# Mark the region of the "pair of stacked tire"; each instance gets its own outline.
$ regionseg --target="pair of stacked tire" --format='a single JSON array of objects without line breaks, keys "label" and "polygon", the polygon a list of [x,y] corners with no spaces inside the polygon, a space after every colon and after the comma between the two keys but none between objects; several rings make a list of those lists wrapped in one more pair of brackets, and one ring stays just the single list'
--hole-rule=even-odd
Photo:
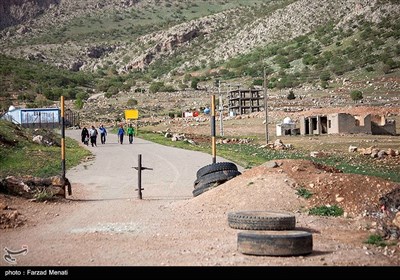
[{"label": "pair of stacked tire", "polygon": [[201,168],[197,171],[196,178],[194,182],[194,186],[193,195],[195,197],[233,178],[241,174],[242,173],[238,171],[238,167],[234,163],[230,162],[220,162],[216,163],[210,164]]},{"label": "pair of stacked tire", "polygon": [[239,252],[249,255],[268,256],[293,256],[310,254],[312,251],[313,243],[312,234],[308,232],[304,231],[295,230],[295,216],[289,213],[269,211],[241,211],[239,212],[232,212],[228,213],[228,223],[231,228],[245,230],[247,231],[238,233],[237,246]]}]

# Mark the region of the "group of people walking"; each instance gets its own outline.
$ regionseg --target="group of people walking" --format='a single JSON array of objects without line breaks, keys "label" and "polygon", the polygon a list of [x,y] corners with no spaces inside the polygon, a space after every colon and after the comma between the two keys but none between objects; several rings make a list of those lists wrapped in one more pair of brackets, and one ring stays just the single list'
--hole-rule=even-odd
[{"label": "group of people walking", "polygon": [[[98,129],[98,130],[92,125],[89,130],[86,127],[86,126],[82,128],[81,135],[81,142],[88,146],[90,140],[90,143],[92,147],[96,146],[97,148],[97,137],[100,131],[100,139],[102,144],[105,144],[106,142],[107,131],[105,127],[101,124]],[[126,136],[127,134],[130,145],[134,143],[134,139],[135,130],[130,123],[126,131],[125,130],[123,124],[121,124],[119,128],[117,133],[118,137],[118,143],[123,144],[125,134]]]}]

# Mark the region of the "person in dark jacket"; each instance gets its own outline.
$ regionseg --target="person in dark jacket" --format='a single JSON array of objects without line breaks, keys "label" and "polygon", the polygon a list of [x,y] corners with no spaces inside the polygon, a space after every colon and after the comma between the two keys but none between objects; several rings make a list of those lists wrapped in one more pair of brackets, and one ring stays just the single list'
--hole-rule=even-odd
[{"label": "person in dark jacket", "polygon": [[99,128],[101,141],[102,144],[105,144],[106,140],[106,137],[107,133],[106,129],[103,125],[102,123]]},{"label": "person in dark jacket", "polygon": [[125,136],[125,131],[123,125],[124,124],[120,124],[120,126],[118,130],[118,140],[120,144],[123,144],[124,134]]},{"label": "person in dark jacket", "polygon": [[89,141],[89,133],[88,129],[84,126],[81,133],[81,140],[83,144],[88,145]]}]

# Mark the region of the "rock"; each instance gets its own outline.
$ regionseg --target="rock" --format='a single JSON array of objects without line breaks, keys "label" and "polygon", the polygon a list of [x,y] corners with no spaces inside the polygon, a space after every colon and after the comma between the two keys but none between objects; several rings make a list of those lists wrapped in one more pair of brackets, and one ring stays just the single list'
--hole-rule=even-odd
[{"label": "rock", "polygon": [[274,161],[269,161],[265,163],[262,165],[268,168],[274,168],[278,167],[278,164]]},{"label": "rock", "polygon": [[350,145],[348,150],[350,153],[355,152],[357,151],[357,147],[355,146]]},{"label": "rock", "polygon": [[386,151],[387,156],[388,155],[394,157],[396,156],[396,151],[390,148]]},{"label": "rock", "polygon": [[380,150],[377,155],[377,158],[380,159],[384,158],[387,154],[386,151],[382,150]]},{"label": "rock", "polygon": [[34,136],[32,140],[34,142],[39,143],[37,144],[42,144],[43,136],[39,135],[35,136]]},{"label": "rock", "polygon": [[310,156],[316,158],[318,158],[326,156],[326,154],[322,152],[312,151],[314,152],[310,152]]},{"label": "rock", "polygon": [[395,216],[395,217],[392,222],[396,227],[400,228],[400,212],[397,212]]}]

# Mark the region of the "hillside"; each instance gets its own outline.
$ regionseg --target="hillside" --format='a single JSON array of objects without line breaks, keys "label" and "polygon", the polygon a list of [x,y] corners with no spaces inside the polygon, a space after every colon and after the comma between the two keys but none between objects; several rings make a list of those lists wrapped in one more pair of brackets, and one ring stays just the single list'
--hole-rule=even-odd
[{"label": "hillside", "polygon": [[[171,1],[98,0],[74,1],[69,0],[17,1],[10,0],[0,3],[0,50],[4,56],[0,64],[2,84],[0,90],[3,110],[16,103],[38,106],[59,100],[59,96],[63,95],[75,102],[76,109],[83,108],[88,98],[94,94],[104,94],[108,98],[122,96],[137,98],[137,92],[167,92],[181,90],[215,89],[214,80],[221,80],[224,88],[237,84],[246,87],[262,85],[263,71],[267,73],[268,85],[272,92],[280,92],[284,89],[296,89],[298,95],[317,95],[322,92],[326,95],[348,94],[352,90],[360,90],[366,95],[388,95],[390,104],[399,92],[400,27],[397,19],[400,13],[400,2],[391,0],[320,1],[316,0],[242,1]],[[47,63],[45,72],[49,74],[46,81],[34,74],[26,75],[23,69],[35,68]],[[64,70],[79,72],[79,78],[74,74],[66,74]],[[10,58],[22,58],[26,62],[10,60]]]}]

